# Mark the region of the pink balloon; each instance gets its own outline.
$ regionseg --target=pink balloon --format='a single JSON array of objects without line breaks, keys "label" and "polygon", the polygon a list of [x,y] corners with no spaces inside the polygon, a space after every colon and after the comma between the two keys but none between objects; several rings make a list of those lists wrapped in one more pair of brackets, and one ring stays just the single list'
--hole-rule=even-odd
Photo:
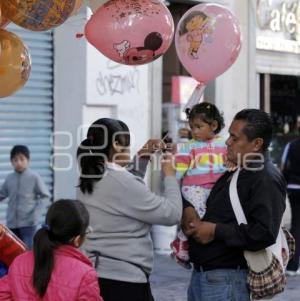
[{"label": "pink balloon", "polygon": [[85,33],[87,40],[101,52],[105,56],[116,62],[129,65],[138,65],[148,63],[156,59],[165,53],[171,44],[174,33],[174,24],[172,16],[167,7],[158,0],[145,0],[141,1],[131,0],[110,0],[98,9],[85,26]]},{"label": "pink balloon", "polygon": [[211,4],[200,4],[195,6],[185,13],[179,22],[175,36],[175,40],[177,53],[180,60],[189,73],[200,82],[205,84],[224,72],[234,63],[238,56],[241,48],[241,32],[239,22],[235,16],[227,9],[221,5]]}]

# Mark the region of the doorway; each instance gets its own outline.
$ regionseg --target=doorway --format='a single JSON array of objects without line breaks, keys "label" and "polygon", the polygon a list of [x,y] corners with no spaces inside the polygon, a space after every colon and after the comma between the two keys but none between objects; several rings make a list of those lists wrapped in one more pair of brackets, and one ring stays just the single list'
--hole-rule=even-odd
[{"label": "doorway", "polygon": [[260,104],[262,109],[271,114],[274,126],[274,138],[270,149],[271,153],[271,158],[276,165],[280,164],[282,153],[284,148],[287,143],[295,138],[299,134],[300,126],[300,77],[288,75],[268,74],[260,74]]}]

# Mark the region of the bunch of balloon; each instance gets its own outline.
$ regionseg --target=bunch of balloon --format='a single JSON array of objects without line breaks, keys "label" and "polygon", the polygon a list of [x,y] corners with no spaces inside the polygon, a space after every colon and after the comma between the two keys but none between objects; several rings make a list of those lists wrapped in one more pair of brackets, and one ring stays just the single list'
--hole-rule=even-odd
[{"label": "bunch of balloon", "polygon": [[60,25],[65,22],[67,18],[71,16],[75,9],[78,2],[78,0],[21,0],[0,0],[2,4],[2,14],[8,19],[18,25],[24,28],[34,31],[43,31],[51,29]]},{"label": "bunch of balloon", "polygon": [[88,41],[104,55],[115,62],[128,65],[139,65],[148,63],[153,61],[165,53],[170,46],[172,42],[174,34],[174,24],[172,16],[167,7],[159,0],[145,0],[141,1],[131,0],[110,0],[100,7],[91,18],[85,26],[85,35]]},{"label": "bunch of balloon", "polygon": [[29,77],[31,69],[31,58],[27,48],[23,43],[19,37],[14,34],[3,29],[0,29],[0,98],[6,97],[11,95],[21,88],[27,81]]},{"label": "bunch of balloon", "polygon": [[175,41],[177,54],[181,62],[186,69],[199,83],[184,109],[185,113],[194,105],[199,102],[207,83],[223,73],[235,62],[240,52],[241,46],[241,31],[238,19],[227,9],[221,5],[213,4],[200,4],[193,7],[183,15],[178,25],[175,37]]}]

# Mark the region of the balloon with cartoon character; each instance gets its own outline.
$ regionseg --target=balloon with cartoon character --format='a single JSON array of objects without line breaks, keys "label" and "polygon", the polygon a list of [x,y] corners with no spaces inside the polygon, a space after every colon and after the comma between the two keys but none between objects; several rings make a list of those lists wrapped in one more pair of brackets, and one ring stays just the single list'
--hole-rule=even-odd
[{"label": "balloon with cartoon character", "polygon": [[160,0],[145,0],[141,1],[131,0],[110,0],[97,10],[85,27],[85,33],[87,40],[101,52],[105,56],[116,62],[129,65],[139,65],[148,63],[153,61],[165,53],[171,44],[174,33],[174,23],[171,14],[165,5]]},{"label": "balloon with cartoon character", "polygon": [[226,8],[220,5],[214,4],[200,4],[195,6],[184,14],[179,23],[175,36],[175,40],[177,53],[180,60],[189,73],[200,82],[205,84],[224,72],[234,63],[237,58],[241,48],[241,31],[239,22],[235,16]]}]

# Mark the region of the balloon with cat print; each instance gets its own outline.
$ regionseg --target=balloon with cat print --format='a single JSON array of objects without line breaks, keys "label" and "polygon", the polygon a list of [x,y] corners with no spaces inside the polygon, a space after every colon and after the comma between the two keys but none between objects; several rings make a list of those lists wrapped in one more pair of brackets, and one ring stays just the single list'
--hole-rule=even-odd
[{"label": "balloon with cat print", "polygon": [[220,5],[206,3],[208,4],[200,4],[193,7],[185,13],[179,22],[175,36],[175,40],[177,53],[180,60],[189,73],[202,84],[206,84],[224,72],[234,63],[238,56],[241,48],[241,31],[238,19],[226,8]]},{"label": "balloon with cat print", "polygon": [[131,65],[139,65],[148,63],[153,61],[165,53],[171,44],[174,33],[174,24],[172,16],[167,7],[159,0],[145,0],[141,1],[131,0],[110,0],[101,6],[91,18],[85,28],[85,35],[88,41],[104,55],[114,61],[122,64]]}]

